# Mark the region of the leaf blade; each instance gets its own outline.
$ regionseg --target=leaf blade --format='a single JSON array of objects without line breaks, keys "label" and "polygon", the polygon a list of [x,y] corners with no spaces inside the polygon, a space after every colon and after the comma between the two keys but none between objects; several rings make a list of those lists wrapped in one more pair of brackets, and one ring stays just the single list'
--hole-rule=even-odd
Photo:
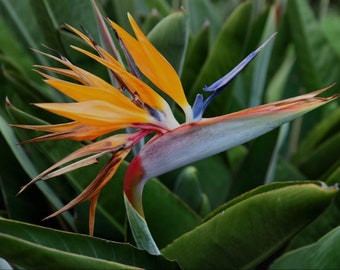
[{"label": "leaf blade", "polygon": [[340,256],[339,258],[338,253],[340,246],[340,227],[337,227],[318,240],[318,241],[312,244],[290,252],[285,254],[274,262],[270,267],[270,269],[288,269],[286,268],[295,269],[338,269],[340,262]]},{"label": "leaf blade", "polygon": [[271,189],[242,200],[221,212],[192,231],[184,235],[162,250],[163,254],[168,258],[177,260],[182,267],[189,269],[203,268],[208,269],[228,267],[237,269],[244,268],[250,268],[258,264],[277,250],[300,229],[314,219],[319,213],[323,211],[336,193],[336,189],[330,190],[310,183],[305,184],[289,185],[274,189],[277,184]]},{"label": "leaf blade", "polygon": [[[0,256],[18,265],[37,268],[37,266],[46,268],[63,269],[67,268],[72,269],[86,268],[87,269],[96,269],[100,268],[111,269],[121,268],[134,269],[138,267],[150,269],[158,269],[159,266],[172,269],[177,267],[175,263],[166,261],[161,257],[152,256],[146,252],[138,249],[128,244],[124,244],[93,237],[50,229],[21,222],[0,218],[0,240],[2,244],[0,247]],[[20,254],[25,256],[19,256],[18,251],[22,248]],[[11,246],[6,245],[6,243],[11,244]]]}]

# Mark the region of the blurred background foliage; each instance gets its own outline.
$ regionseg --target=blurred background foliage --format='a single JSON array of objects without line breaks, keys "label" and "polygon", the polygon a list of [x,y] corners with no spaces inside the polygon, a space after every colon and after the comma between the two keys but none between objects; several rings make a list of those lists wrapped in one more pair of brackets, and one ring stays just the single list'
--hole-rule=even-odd
[{"label": "blurred background foliage", "polygon": [[[103,0],[98,2],[104,15],[130,31],[126,13],[130,12],[154,44],[174,66],[180,75],[186,93],[191,105],[197,93],[202,93],[202,88],[219,79],[274,32],[279,32],[274,40],[238,78],[234,80],[205,113],[205,117],[215,116],[313,91],[337,83],[327,94],[339,93],[340,71],[340,5],[338,1],[279,0],[275,1],[207,0],[123,0]],[[32,65],[39,64],[57,66],[54,61],[32,51],[32,48],[48,52],[44,45],[54,49],[64,55],[74,63],[109,80],[107,72],[85,56],[73,51],[69,44],[84,46],[79,39],[65,29],[64,23],[77,27],[83,26],[99,42],[97,23],[90,1],[76,0],[20,0],[16,1],[0,0],[0,101],[1,160],[0,165],[0,215],[9,219],[79,233],[87,233],[88,204],[84,203],[59,217],[45,221],[40,220],[76,196],[92,180],[101,166],[85,168],[47,182],[41,182],[16,197],[19,188],[40,172],[80,146],[80,142],[62,141],[45,142],[18,146],[18,142],[37,136],[36,132],[12,129],[9,123],[56,123],[63,120],[33,107],[31,103],[65,101],[64,97],[43,83],[40,77],[32,69]],[[262,185],[280,181],[317,180],[333,185],[340,181],[340,114],[339,101],[335,101],[246,144],[161,176],[147,184],[144,194],[144,205],[148,224],[157,244],[162,248],[183,234],[195,228],[213,210],[239,195]],[[253,261],[252,267],[267,267],[278,257],[287,251],[314,243],[313,248],[325,248],[324,239],[318,240],[340,224],[339,200],[338,195],[319,217],[313,216],[299,229],[277,244],[275,250]],[[119,242],[133,242],[127,226],[121,186],[127,162],[103,191],[100,200],[96,219],[95,236]],[[294,253],[277,262],[277,267],[286,267],[300,260],[301,252],[294,257]],[[340,249],[339,241],[328,247]],[[253,211],[264,211],[261,207]],[[338,234],[339,229],[335,229],[334,235]]]}]

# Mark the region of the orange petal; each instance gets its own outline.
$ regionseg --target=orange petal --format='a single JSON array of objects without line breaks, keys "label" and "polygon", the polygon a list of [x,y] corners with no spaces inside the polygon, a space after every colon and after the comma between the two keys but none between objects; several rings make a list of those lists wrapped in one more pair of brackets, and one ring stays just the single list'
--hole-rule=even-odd
[{"label": "orange petal", "polygon": [[293,112],[297,113],[300,111],[305,111],[309,108],[314,108],[325,103],[338,97],[338,95],[334,95],[326,98],[320,97],[316,97],[330,88],[335,85],[333,84],[329,86],[322,89],[298,96],[279,101],[266,104],[252,108],[250,108],[240,111],[223,116],[219,116],[225,118],[223,119],[229,118],[240,117],[238,116],[256,117],[260,114],[266,114],[273,113],[274,116],[276,113]]},{"label": "orange petal", "polygon": [[[80,82],[80,78],[73,70],[61,68],[48,67],[48,66],[35,65],[34,67],[35,67],[46,70],[47,71],[54,72],[54,73],[62,75],[78,81]],[[42,72],[38,70],[34,70],[39,74],[47,79],[56,79],[56,78],[52,76]]]},{"label": "orange petal", "polygon": [[66,25],[67,27],[82,39],[89,45],[93,48],[95,49],[95,47],[91,39],[87,36],[81,32],[79,31],[75,28],[67,24]]},{"label": "orange petal", "polygon": [[124,83],[130,91],[137,93],[139,98],[145,103],[154,109],[162,111],[168,111],[169,106],[165,100],[159,95],[150,87],[146,84],[133,75],[128,72],[112,57],[109,54],[105,55],[109,60],[104,59],[87,51],[77,47],[71,46],[75,49],[92,58],[105,66],[114,72],[116,76],[120,78]]},{"label": "orange petal", "polygon": [[104,187],[111,179],[117,170],[119,166],[126,156],[129,153],[130,149],[126,149],[120,153],[118,157],[114,155],[110,160],[101,170],[95,179],[75,198],[63,207],[44,219],[48,219],[56,216],[80,203],[81,203],[89,199],[94,200],[91,203],[90,214],[90,218],[89,225],[90,233],[93,233],[94,222],[95,216],[95,206],[100,192]]},{"label": "orange petal", "polygon": [[10,126],[21,128],[34,130],[39,131],[53,132],[52,134],[48,134],[41,136],[22,142],[23,143],[27,143],[51,140],[66,139],[70,139],[80,141],[87,140],[91,140],[95,139],[100,136],[116,130],[118,129],[114,126],[109,125],[100,127],[86,125],[76,122],[68,122],[70,123],[51,125],[12,125]]},{"label": "orange petal", "polygon": [[[65,59],[61,59],[52,55],[39,51],[35,50],[33,50],[56,61],[66,66],[71,70],[69,71],[65,69],[49,67],[47,66],[35,65],[35,67],[41,68],[50,71],[72,78],[80,82],[85,85],[97,87],[105,87],[109,85],[109,86],[113,87],[113,86],[109,84],[102,79],[85,70],[74,65],[70,62]],[[52,76],[47,75],[40,72],[38,72],[42,75],[47,78],[52,78]]]},{"label": "orange petal", "polygon": [[[118,134],[111,136],[107,138],[91,144],[85,146],[73,152],[56,163],[38,175],[28,183],[21,188],[19,192],[20,193],[28,187],[37,181],[41,179],[48,179],[77,169],[94,163],[99,157],[112,152],[121,151],[121,149],[131,147],[133,138],[137,137],[140,135],[138,132],[133,134]],[[81,158],[85,157],[90,156],[89,158],[85,158],[85,162],[81,163],[77,162],[67,166],[65,170],[61,169],[62,170],[56,173],[55,169],[64,165],[65,164]]]},{"label": "orange petal", "polygon": [[[58,68],[36,65],[34,66],[36,67],[62,75],[68,77],[77,81],[84,85],[101,88],[105,88],[117,91],[121,91],[104,80],[97,76],[85,70],[68,63],[67,66],[71,69]],[[48,79],[51,79],[58,80],[58,79],[52,76],[51,76],[39,71],[36,71],[44,77]]]},{"label": "orange petal", "polygon": [[123,107],[135,107],[130,100],[120,92],[110,85],[108,85],[104,88],[93,87],[91,86],[86,86],[73,83],[66,81],[53,79],[51,80],[45,80],[45,82],[76,101],[82,102],[80,101],[99,100],[106,101],[115,105]]},{"label": "orange petal", "polygon": [[54,113],[90,126],[104,126],[109,125],[118,129],[128,127],[135,123],[152,123],[155,121],[147,112],[132,104],[129,106],[123,107],[103,101],[97,100],[91,100],[93,101],[88,101],[73,103],[39,103],[34,105]]},{"label": "orange petal", "polygon": [[117,32],[119,37],[123,40],[124,44],[142,73],[160,89],[169,96],[186,112],[191,110],[186,98],[178,75],[174,69],[169,63],[158,51],[151,43],[143,33],[135,21],[130,14],[128,14],[129,20],[137,39],[135,39],[121,27],[112,21],[109,21]]},{"label": "orange petal", "polygon": [[95,218],[96,208],[98,200],[100,193],[99,191],[96,195],[92,196],[92,198],[90,200],[89,218],[89,235],[93,235],[94,233],[94,226]]}]

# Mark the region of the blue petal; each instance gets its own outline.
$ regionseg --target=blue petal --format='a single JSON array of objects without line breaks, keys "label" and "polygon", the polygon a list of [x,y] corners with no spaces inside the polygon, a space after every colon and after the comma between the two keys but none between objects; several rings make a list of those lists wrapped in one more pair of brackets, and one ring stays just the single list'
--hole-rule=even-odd
[{"label": "blue petal", "polygon": [[199,121],[202,117],[203,112],[204,110],[203,95],[201,94],[197,94],[197,95],[192,107],[193,113],[194,122],[195,121]]},{"label": "blue petal", "polygon": [[276,34],[277,33],[274,33],[257,49],[249,54],[245,59],[241,62],[232,70],[220,79],[216,81],[216,82],[209,86],[204,87],[203,90],[209,92],[216,91],[221,89],[224,87],[240,73],[257,55],[272,39]]}]

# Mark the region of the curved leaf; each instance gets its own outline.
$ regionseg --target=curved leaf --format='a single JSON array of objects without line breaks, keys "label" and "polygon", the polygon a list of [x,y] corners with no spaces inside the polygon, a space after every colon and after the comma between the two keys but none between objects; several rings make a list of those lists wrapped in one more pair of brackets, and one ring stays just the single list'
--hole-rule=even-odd
[{"label": "curved leaf", "polygon": [[315,243],[290,252],[286,254],[278,259],[271,265],[270,269],[339,269],[340,261],[339,251],[340,249],[340,227],[338,227],[333,230],[324,236]]},{"label": "curved leaf", "polygon": [[83,235],[64,232],[45,228],[15,221],[8,220],[0,218],[0,256],[10,262],[23,267],[36,268],[63,269],[137,269],[141,268],[154,269],[164,268],[177,269],[176,264],[168,261],[161,257],[152,256],[145,251],[139,250],[128,244],[123,244]]},{"label": "curved leaf", "polygon": [[287,247],[285,247],[285,252],[295,250],[304,246],[312,244],[324,235],[340,225],[340,215],[339,206],[337,202],[339,199],[339,193],[332,202],[322,214],[316,219],[297,234],[289,243]]},{"label": "curved leaf", "polygon": [[228,208],[220,210],[218,214],[192,231],[182,236],[161,251],[167,258],[176,260],[184,269],[220,269],[231,268],[236,269],[253,267],[267,258],[280,248],[288,240],[302,228],[316,218],[327,206],[337,192],[337,188],[328,188],[311,183],[285,184],[276,183],[262,187],[250,193],[237,198],[235,203],[227,204]]},{"label": "curved leaf", "polygon": [[[53,250],[9,235],[0,233],[0,238],[2,242],[2,247],[0,251],[5,258],[21,266],[33,268],[47,267],[50,269],[74,269],[78,268],[85,269],[92,269],[96,268],[105,269],[142,269],[109,261],[96,258],[83,256],[69,252],[65,252],[58,250]],[[15,250],[15,256],[9,249]],[[18,256],[23,259],[18,260]]]}]

